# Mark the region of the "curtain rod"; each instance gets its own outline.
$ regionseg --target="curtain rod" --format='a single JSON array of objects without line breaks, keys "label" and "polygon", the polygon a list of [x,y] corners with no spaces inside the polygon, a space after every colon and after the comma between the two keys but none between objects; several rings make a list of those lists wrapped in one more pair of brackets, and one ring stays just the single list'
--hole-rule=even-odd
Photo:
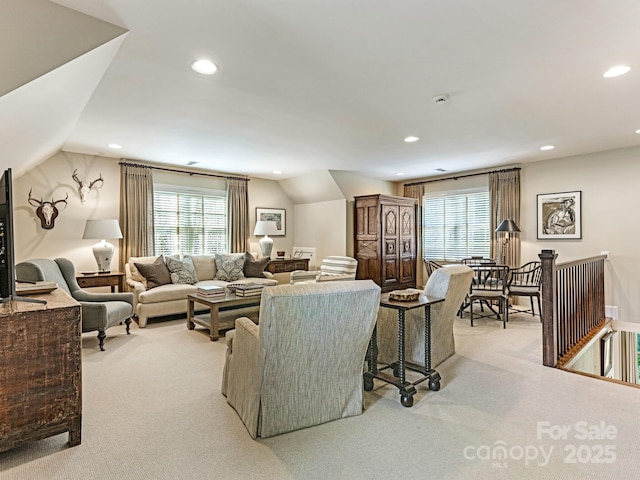
[{"label": "curtain rod", "polygon": [[493,173],[499,173],[503,172],[518,171],[522,169],[519,167],[514,167],[512,168],[483,172],[454,176],[423,181],[404,184],[404,186],[408,186],[421,185],[434,182],[449,180],[457,180],[461,178],[492,174]]},{"label": "curtain rod", "polygon": [[241,180],[250,181],[250,179],[245,177],[231,176],[217,174],[211,173],[199,172],[176,169],[156,166],[145,164],[140,164],[132,162],[121,161],[118,165],[132,166],[141,167],[145,167],[157,170],[177,173],[181,173],[191,175],[196,175],[212,177],[222,178],[230,180]]}]

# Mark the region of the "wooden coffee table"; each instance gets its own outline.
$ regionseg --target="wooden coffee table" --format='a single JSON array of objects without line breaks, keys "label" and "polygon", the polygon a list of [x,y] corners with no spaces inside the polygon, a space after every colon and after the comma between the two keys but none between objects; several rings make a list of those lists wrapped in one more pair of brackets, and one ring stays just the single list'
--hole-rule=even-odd
[{"label": "wooden coffee table", "polygon": [[[219,312],[260,305],[261,295],[257,295],[244,297],[239,297],[232,293],[227,293],[226,297],[208,297],[193,293],[187,295],[187,328],[191,330],[195,328],[195,323],[209,329],[211,342],[219,339]],[[194,315],[195,307],[195,302],[210,307],[210,316],[204,315]]]}]

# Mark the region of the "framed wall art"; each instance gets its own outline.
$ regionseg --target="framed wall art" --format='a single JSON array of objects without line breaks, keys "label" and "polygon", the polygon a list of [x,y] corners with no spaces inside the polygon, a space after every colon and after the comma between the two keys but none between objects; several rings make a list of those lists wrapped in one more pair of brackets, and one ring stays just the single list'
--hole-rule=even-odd
[{"label": "framed wall art", "polygon": [[581,222],[581,191],[541,194],[537,194],[537,238],[554,240],[565,239],[582,239]]},{"label": "framed wall art", "polygon": [[612,342],[615,331],[610,331],[601,338],[601,370],[600,374],[604,377],[608,377],[613,367],[613,347]]},{"label": "framed wall art", "polygon": [[262,208],[256,207],[256,221],[275,221],[277,229],[277,233],[271,235],[273,236],[282,236],[286,235],[286,210],[277,208]]}]

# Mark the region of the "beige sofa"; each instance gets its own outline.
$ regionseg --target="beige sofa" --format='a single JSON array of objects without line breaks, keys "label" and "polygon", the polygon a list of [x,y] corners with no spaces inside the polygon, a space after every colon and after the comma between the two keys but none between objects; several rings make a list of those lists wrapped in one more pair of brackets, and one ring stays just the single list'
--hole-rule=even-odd
[{"label": "beige sofa", "polygon": [[[125,266],[126,284],[128,289],[134,293],[134,312],[140,328],[146,327],[148,318],[187,313],[187,295],[196,292],[198,287],[204,285],[216,285],[226,287],[232,282],[221,280],[216,280],[216,264],[214,255],[188,256],[193,263],[198,281],[194,284],[172,283],[148,288],[147,281],[136,268],[135,263],[153,264],[160,256],[131,257]],[[277,283],[269,272],[263,272],[264,277],[247,277],[237,280],[231,283],[262,283],[266,285],[273,285]],[[243,314],[241,310],[236,310],[235,317]],[[207,309],[203,305],[201,309]]]}]

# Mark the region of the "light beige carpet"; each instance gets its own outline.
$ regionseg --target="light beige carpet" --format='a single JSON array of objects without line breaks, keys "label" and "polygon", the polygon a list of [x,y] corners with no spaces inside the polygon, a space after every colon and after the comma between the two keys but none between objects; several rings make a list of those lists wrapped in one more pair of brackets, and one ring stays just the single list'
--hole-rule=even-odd
[{"label": "light beige carpet", "polygon": [[187,330],[184,320],[150,323],[146,329],[133,328],[130,336],[124,335],[124,327],[110,328],[105,352],[99,352],[94,334],[83,335],[83,425],[81,445],[68,449],[66,433],[0,454],[0,476],[3,480],[24,479],[167,479],[385,479],[408,478],[443,479],[576,479],[639,478],[640,470],[637,454],[640,449],[639,421],[640,389],[613,384],[541,366],[540,322],[529,315],[513,315],[505,331],[497,320],[478,320],[471,329],[466,318],[455,322],[457,354],[438,367],[443,378],[440,392],[431,392],[421,383],[412,408],[401,407],[396,387],[376,381],[374,391],[365,393],[365,414],[255,442],[219,391],[225,347],[224,340],[211,342],[205,329]]}]

